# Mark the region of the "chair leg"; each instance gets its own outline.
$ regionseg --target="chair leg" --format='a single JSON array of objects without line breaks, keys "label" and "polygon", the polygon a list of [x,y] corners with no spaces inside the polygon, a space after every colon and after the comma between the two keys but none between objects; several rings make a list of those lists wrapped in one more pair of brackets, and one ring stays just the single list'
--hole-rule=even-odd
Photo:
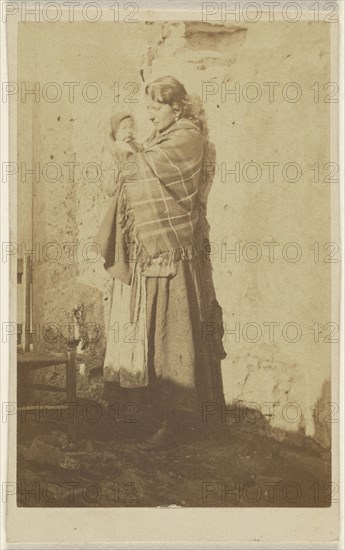
[{"label": "chair leg", "polygon": [[[66,385],[67,403],[72,405],[76,400],[76,354],[75,350],[68,352],[68,361],[66,364]],[[74,411],[73,413],[72,418],[68,418],[68,428],[67,433],[69,441],[72,445],[75,441],[76,437],[75,423],[76,424]]]},{"label": "chair leg", "polygon": [[68,362],[66,365],[66,384],[67,402],[71,402],[75,401],[76,397],[76,353],[76,351],[68,352]]}]

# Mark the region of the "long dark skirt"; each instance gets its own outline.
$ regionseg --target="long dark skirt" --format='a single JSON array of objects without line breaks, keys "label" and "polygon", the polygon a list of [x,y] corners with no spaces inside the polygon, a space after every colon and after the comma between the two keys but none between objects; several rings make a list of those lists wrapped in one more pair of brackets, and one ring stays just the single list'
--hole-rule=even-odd
[{"label": "long dark skirt", "polygon": [[[220,359],[223,352],[221,341],[220,309],[214,298],[207,293],[202,260],[198,257],[193,260],[182,260],[178,262],[176,275],[172,277],[145,277],[146,295],[145,307],[146,311],[148,384],[146,388],[139,388],[122,390],[119,383],[107,381],[105,391],[113,399],[120,395],[130,399],[143,395],[160,416],[168,416],[177,411],[189,411],[201,418],[206,403],[216,403],[220,405],[224,403],[220,364]],[[133,293],[140,286],[140,280],[133,283]],[[135,275],[138,279],[142,277],[137,270]]]}]

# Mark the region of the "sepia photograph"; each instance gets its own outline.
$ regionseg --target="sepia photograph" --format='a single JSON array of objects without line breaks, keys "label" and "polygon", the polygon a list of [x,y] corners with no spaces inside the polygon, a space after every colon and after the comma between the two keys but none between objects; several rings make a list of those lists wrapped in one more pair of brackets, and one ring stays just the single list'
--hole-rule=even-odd
[{"label": "sepia photograph", "polygon": [[[148,509],[174,514],[190,509],[207,523],[204,512],[245,514],[239,523],[245,532],[246,514],[267,511],[264,530],[272,528],[272,513],[294,515],[310,510],[329,524],[326,530],[318,519],[304,524],[306,541],[333,542],[338,538],[339,474],[339,432],[340,269],[338,121],[341,96],[338,73],[338,4],[302,2],[245,3],[198,3],[198,13],[144,12],[136,2],[107,4],[92,2],[32,4],[10,2],[3,10],[7,21],[16,16],[16,59],[2,88],[2,101],[16,111],[10,111],[9,130],[16,152],[2,168],[3,184],[10,187],[9,239],[2,238],[2,261],[10,266],[10,316],[2,322],[3,341],[10,346],[9,369],[11,396],[3,406],[3,422],[11,422],[11,468],[3,496],[18,513],[43,514],[43,509],[77,509],[124,509],[123,514]],[[267,539],[257,522],[257,541],[290,541],[288,532]],[[16,542],[16,526],[12,520],[10,542]]]}]

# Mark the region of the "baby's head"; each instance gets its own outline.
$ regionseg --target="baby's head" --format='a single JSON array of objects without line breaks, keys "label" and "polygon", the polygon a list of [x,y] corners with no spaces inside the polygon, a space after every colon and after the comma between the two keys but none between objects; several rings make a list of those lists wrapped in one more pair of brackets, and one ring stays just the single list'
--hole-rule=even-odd
[{"label": "baby's head", "polygon": [[115,114],[111,119],[112,136],[115,141],[118,140],[129,142],[134,139],[134,133],[135,129],[134,120],[131,114],[127,112],[123,112]]}]

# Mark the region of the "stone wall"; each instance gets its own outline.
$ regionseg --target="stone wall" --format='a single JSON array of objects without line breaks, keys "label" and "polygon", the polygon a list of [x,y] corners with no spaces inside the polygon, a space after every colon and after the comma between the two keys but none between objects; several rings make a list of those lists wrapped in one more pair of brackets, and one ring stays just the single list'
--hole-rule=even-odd
[{"label": "stone wall", "polygon": [[[84,336],[84,350],[79,349],[80,373],[78,379],[80,395],[101,397],[101,379],[93,376],[102,366],[105,342],[104,338],[110,282],[99,261],[92,262],[92,251],[84,246],[93,239],[107,204],[102,181],[90,182],[94,177],[93,167],[83,172],[88,161],[103,164],[102,149],[111,115],[119,108],[130,107],[137,118],[139,139],[145,138],[151,127],[140,102],[124,103],[131,89],[139,91],[131,97],[141,99],[143,86],[141,74],[145,80],[169,73],[181,80],[190,94],[200,98],[207,82],[207,92],[203,103],[210,139],[216,148],[216,171],[208,205],[208,217],[211,228],[213,272],[218,300],[223,308],[227,357],[222,363],[225,396],[227,403],[259,408],[268,421],[269,433],[276,437],[284,437],[286,432],[302,432],[329,446],[330,430],[314,416],[313,405],[319,401],[320,411],[330,400],[331,345],[327,336],[331,333],[330,286],[330,263],[323,261],[331,250],[322,248],[330,241],[330,183],[315,180],[311,168],[317,161],[322,168],[330,159],[329,103],[313,101],[312,84],[330,82],[330,26],[321,23],[275,24],[265,23],[240,25],[187,22],[132,25],[73,25],[73,33],[68,24],[46,25],[25,24],[21,26],[19,80],[44,83],[57,81],[64,91],[60,100],[54,103],[41,100],[34,104],[30,98],[19,106],[19,115],[26,120],[34,111],[32,158],[43,165],[48,162],[78,162],[73,178],[64,167],[60,179],[55,184],[41,179],[34,185],[33,216],[33,242],[58,242],[62,255],[55,261],[47,261],[47,256],[34,264],[34,319],[44,327],[54,322],[60,327],[73,319],[73,308],[83,306],[84,322],[89,324],[89,334]],[[298,82],[303,92],[299,102],[288,101],[282,92],[284,84]],[[68,329],[61,329],[62,338],[41,338],[38,346],[60,349],[68,336]],[[96,81],[103,92],[99,101],[91,102],[82,98],[82,88],[91,95],[95,89],[86,85]],[[27,157],[28,124],[19,131],[19,156]],[[285,163],[298,163],[303,172],[299,181],[293,182],[294,172],[283,172]],[[70,102],[64,82],[78,82],[74,101]],[[250,161],[259,164],[263,174],[256,182],[254,168],[242,171]],[[269,100],[267,82],[276,82],[274,102]],[[277,162],[274,181],[270,181],[267,163]],[[62,249],[61,243],[77,242],[75,257],[71,259],[71,244]],[[315,262],[313,243],[320,243],[320,260]],[[240,171],[239,178],[221,171],[237,167]],[[222,96],[221,90],[236,88],[240,93]],[[20,205],[20,215],[30,208],[29,199]],[[297,250],[302,254],[298,261],[291,260]],[[261,100],[253,101],[259,89],[262,93]],[[28,240],[23,231],[20,239]]]}]

